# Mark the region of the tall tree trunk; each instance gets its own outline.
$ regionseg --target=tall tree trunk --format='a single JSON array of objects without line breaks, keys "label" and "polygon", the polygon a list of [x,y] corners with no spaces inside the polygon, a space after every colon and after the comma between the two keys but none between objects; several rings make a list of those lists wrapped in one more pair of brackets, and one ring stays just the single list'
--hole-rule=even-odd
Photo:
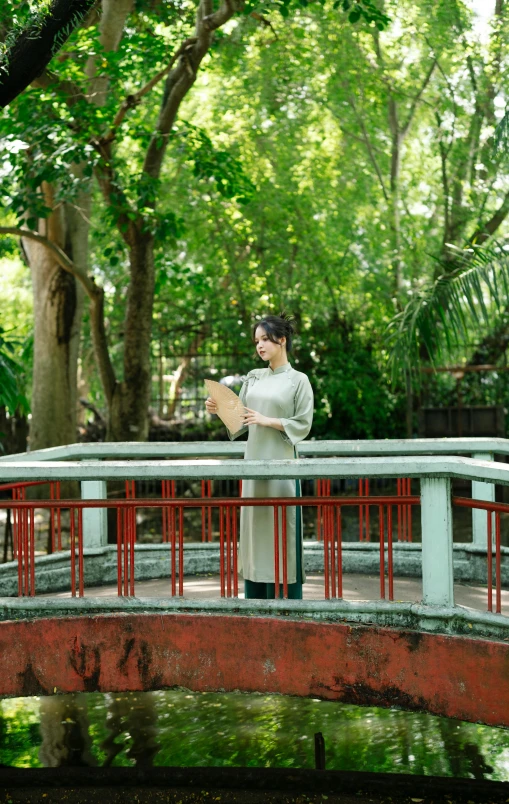
[{"label": "tall tree trunk", "polygon": [[[117,214],[117,224],[129,251],[130,279],[124,328],[124,378],[119,382],[115,378],[105,344],[102,302],[98,297],[93,314],[94,343],[109,409],[108,440],[147,440],[149,423],[148,416],[152,376],[150,352],[155,279],[154,270],[154,236],[146,233],[147,222],[141,211],[141,202],[126,215],[125,209],[130,206],[112,166],[112,145],[115,139],[115,128],[98,143],[102,160],[95,173],[106,201],[114,210],[118,210],[119,192],[122,199],[122,211]],[[231,0],[224,0],[215,12],[211,0],[201,0],[197,10],[195,36],[183,42],[170,61],[159,116],[146,152],[143,167],[144,177],[153,181],[159,179],[170,134],[182,101],[195,82],[198,69],[211,44],[213,32],[232,17],[236,9]],[[115,126],[119,125],[129,107],[124,104],[117,114]],[[155,84],[149,83],[146,89],[139,90],[139,98]],[[157,198],[150,199],[149,205],[155,210]],[[163,77],[164,72],[157,75],[157,80]]]},{"label": "tall tree trunk", "polygon": [[[29,260],[31,270],[34,308],[34,365],[31,409],[30,446],[32,450],[74,442],[76,438],[76,388],[80,330],[83,307],[83,291],[75,277],[63,270],[51,252],[43,246],[31,240],[24,239],[24,248]],[[69,208],[57,207],[49,218],[40,221],[39,228],[41,234],[45,234],[78,263],[80,257],[80,230],[76,220],[68,220]],[[48,206],[52,206],[53,188],[46,184],[44,190]]]},{"label": "tall tree trunk", "polygon": [[[34,364],[30,445],[34,449],[75,442],[77,429],[77,373],[84,294],[83,286],[71,273],[64,271],[52,252],[43,245],[25,238],[23,242],[32,272],[34,304]],[[56,208],[49,219],[39,221],[39,231],[63,250],[81,274],[88,274],[91,192],[85,188],[70,204]],[[116,49],[121,38],[126,18],[131,11],[133,0],[103,0],[100,24],[100,42],[106,51]],[[86,73],[90,78],[89,94],[92,104],[101,105],[105,100],[108,85],[103,77],[95,78],[95,57],[90,57]],[[47,184],[43,187],[48,206],[52,208],[55,188]],[[84,165],[75,164],[72,170],[77,177],[82,176]],[[41,86],[52,85],[44,75],[35,83]],[[97,20],[92,14],[86,24],[92,24]]]},{"label": "tall tree trunk", "polygon": [[151,391],[152,372],[150,351],[155,278],[153,250],[154,242],[153,236],[136,230],[133,234],[133,243],[130,249],[130,257],[131,279],[128,292],[124,331],[124,377],[122,382],[116,383],[110,403],[110,412],[107,439],[117,441],[138,441],[147,439],[149,426],[148,413]]}]

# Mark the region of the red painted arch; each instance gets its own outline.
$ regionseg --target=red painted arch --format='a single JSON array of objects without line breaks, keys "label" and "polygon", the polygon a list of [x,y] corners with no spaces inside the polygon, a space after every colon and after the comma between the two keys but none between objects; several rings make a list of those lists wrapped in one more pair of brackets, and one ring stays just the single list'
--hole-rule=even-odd
[{"label": "red painted arch", "polygon": [[0,694],[21,696],[77,691],[126,691],[157,689],[180,686],[196,691],[233,690],[269,692],[379,706],[395,706],[509,728],[509,645],[501,642],[357,625],[263,617],[171,613],[167,614],[129,614],[0,622]]}]

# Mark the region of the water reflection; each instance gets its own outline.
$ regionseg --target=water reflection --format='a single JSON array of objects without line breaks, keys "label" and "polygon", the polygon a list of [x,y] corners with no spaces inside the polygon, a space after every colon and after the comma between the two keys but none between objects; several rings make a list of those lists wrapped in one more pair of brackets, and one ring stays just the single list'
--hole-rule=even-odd
[{"label": "water reflection", "polygon": [[89,732],[87,701],[87,695],[77,694],[70,695],[41,698],[39,711],[41,743],[39,753],[41,764],[46,767],[77,766],[90,766],[96,764],[92,751],[92,742]]},{"label": "water reflection", "polygon": [[107,754],[103,766],[111,766],[118,755],[124,752],[130,763],[139,766],[152,766],[154,757],[161,748],[156,738],[158,729],[154,693],[133,693],[121,695],[109,696],[106,702],[107,709],[106,724],[109,733],[101,743],[101,749]]},{"label": "water reflection", "polygon": [[152,693],[90,694],[0,700],[0,764],[24,767],[75,765],[124,766],[241,766],[310,768],[314,766],[314,734],[320,730],[325,738],[327,768],[509,780],[509,731],[420,714],[277,696],[161,691]]}]

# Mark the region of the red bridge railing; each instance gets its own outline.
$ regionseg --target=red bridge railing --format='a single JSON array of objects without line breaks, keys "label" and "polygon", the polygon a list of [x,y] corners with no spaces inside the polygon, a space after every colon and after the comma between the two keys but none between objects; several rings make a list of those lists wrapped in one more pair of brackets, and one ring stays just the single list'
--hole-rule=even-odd
[{"label": "red bridge railing", "polygon": [[[493,580],[495,580],[495,613],[501,613],[502,607],[501,538],[501,514],[509,514],[509,504],[486,502],[459,497],[453,497],[452,501],[455,506],[471,509],[485,510],[487,519],[487,607],[489,612],[493,612]],[[495,560],[495,567],[493,567],[493,556]]]},{"label": "red bridge railing", "polygon": [[[399,503],[397,524],[398,528],[398,541],[405,541],[412,542],[412,506]],[[370,524],[370,502],[364,502],[359,505],[359,542],[371,542]],[[331,497],[331,479],[318,479],[316,483],[316,496],[321,497]],[[397,497],[411,496],[411,480],[407,478],[399,478],[397,482]],[[369,498],[370,494],[370,484],[368,478],[360,478],[358,482],[358,496]],[[323,514],[321,506],[318,506],[317,511],[316,535],[318,542],[323,540]]]},{"label": "red bridge railing", "polygon": [[[161,499],[136,498],[136,481],[127,481],[125,485],[126,500],[61,500],[60,482],[49,482],[49,500],[26,500],[27,488],[44,485],[43,481],[3,484],[0,491],[9,491],[14,499],[0,501],[0,508],[12,510],[14,559],[17,563],[19,596],[36,595],[36,568],[35,531],[36,509],[49,511],[51,549],[62,551],[62,511],[66,512],[65,522],[69,522],[70,587],[72,596],[84,596],[84,573],[83,510],[91,508],[116,508],[117,592],[119,596],[133,596],[135,592],[136,545],[138,532],[136,513],[142,509],[161,509],[161,539],[169,548],[169,594],[183,597],[185,588],[184,561],[185,542],[185,512],[191,509],[201,510],[201,541],[207,543],[218,537],[220,558],[219,567],[221,597],[238,597],[238,555],[239,511],[244,506],[271,506],[274,511],[274,544],[273,549],[277,596],[288,596],[287,507],[315,508],[319,534],[323,543],[323,578],[325,599],[341,598],[343,594],[343,509],[357,507],[359,511],[359,534],[362,542],[374,538],[379,544],[379,565],[380,599],[394,600],[394,566],[393,541],[412,541],[412,510],[421,498],[411,495],[410,479],[399,479],[397,483],[397,494],[390,496],[370,496],[368,480],[360,480],[358,497],[331,496],[331,480],[317,481],[318,497],[252,499],[237,497],[212,497],[211,480],[201,480],[201,498],[177,497],[175,480],[161,481]],[[486,511],[486,579],[488,612],[502,613],[502,563],[504,552],[501,534],[501,516],[509,514],[509,504],[453,497],[451,502],[458,507]],[[377,525],[378,533],[370,532],[370,522]],[[213,532],[213,514],[217,530]],[[197,523],[193,523],[194,537]]]},{"label": "red bridge railing", "polygon": [[[243,506],[269,506],[274,508],[274,568],[276,597],[288,598],[288,576],[287,509],[296,507],[296,498],[213,498],[207,497],[191,499],[170,497],[158,500],[134,498],[133,486],[129,485],[129,498],[122,500],[64,500],[58,499],[30,501],[21,499],[0,502],[0,508],[11,508],[15,511],[19,525],[17,545],[18,577],[18,596],[34,596],[36,592],[34,541],[35,509],[68,510],[70,526],[70,583],[72,596],[84,596],[83,510],[93,508],[115,508],[117,513],[117,591],[119,596],[133,596],[135,592],[135,573],[136,513],[139,509],[162,509],[163,541],[169,544],[170,562],[169,571],[171,596],[184,596],[184,511],[191,509],[201,509],[207,514],[217,507],[219,519],[220,585],[221,597],[238,597],[238,515]],[[298,507],[320,507],[322,512],[324,549],[324,599],[342,597],[343,581],[342,550],[342,508],[362,505],[378,508],[380,548],[379,552],[380,598],[386,599],[385,551],[387,550],[387,585],[388,599],[393,601],[393,561],[392,510],[395,505],[413,506],[420,503],[420,497],[369,497],[369,503],[358,497],[345,498],[333,497],[324,498],[306,497],[298,498]]]},{"label": "red bridge railing", "polygon": [[[49,485],[50,493],[50,499],[54,499],[59,500],[61,495],[61,485],[60,481],[49,482],[47,481],[28,481],[30,482],[9,483],[0,485],[0,492],[11,492],[13,501],[25,500],[27,488],[39,486],[44,486]],[[52,553],[58,550],[62,550],[62,534],[61,511],[59,508],[50,508],[50,540]],[[19,518],[18,513],[18,509],[12,506],[6,506],[13,509],[12,532],[13,539],[12,546],[13,560],[17,558],[19,545],[23,532],[24,525]]]}]

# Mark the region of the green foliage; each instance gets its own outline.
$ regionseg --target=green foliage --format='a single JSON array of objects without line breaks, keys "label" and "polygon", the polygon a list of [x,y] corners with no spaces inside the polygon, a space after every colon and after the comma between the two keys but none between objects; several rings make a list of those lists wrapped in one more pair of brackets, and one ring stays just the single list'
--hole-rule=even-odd
[{"label": "green foliage", "polygon": [[2,766],[35,767],[41,766],[37,756],[40,740],[39,719],[39,699],[31,699],[20,699],[0,702],[0,749]]},{"label": "green foliage", "polygon": [[[249,5],[216,34],[213,49],[205,59],[168,140],[167,154],[160,179],[148,179],[142,165],[155,128],[164,91],[164,80],[128,112],[115,133],[110,161],[117,185],[107,206],[98,193],[94,175],[103,164],[93,144],[109,132],[122,100],[146,84],[193,31],[195,4],[137,0],[117,51],[103,51],[96,26],[75,31],[51,67],[58,81],[46,91],[30,89],[0,117],[0,183],[7,219],[34,226],[50,211],[40,183],[51,184],[55,204],[75,204],[81,188],[92,189],[90,269],[106,289],[106,323],[115,370],[121,378],[125,303],[129,282],[129,255],[117,226],[119,214],[154,235],[156,280],[152,346],[154,370],[162,350],[174,360],[197,349],[216,360],[222,351],[241,374],[254,365],[249,338],[253,317],[287,308],[298,320],[297,366],[308,372],[317,393],[316,434],[343,437],[402,435],[405,388],[390,384],[393,366],[416,365],[430,353],[436,362],[451,353],[468,360],[478,341],[502,325],[506,283],[503,253],[495,270],[472,263],[464,244],[503,206],[506,189],[504,153],[492,151],[498,107],[506,103],[509,83],[509,26],[498,22],[489,42],[479,39],[470,7],[445,0],[387,0],[383,5],[373,2],[278,0]],[[93,401],[104,405],[86,317],[82,348],[82,376]],[[63,88],[67,82],[86,94],[89,58],[94,59],[97,78],[110,87],[103,105],[75,96],[70,104]],[[389,120],[395,110],[400,128],[411,118],[402,149],[396,194],[392,196],[393,134]],[[501,383],[485,387],[487,397],[509,402]],[[445,381],[433,392],[440,401],[454,394]],[[390,364],[384,334],[390,319],[401,309],[389,328]],[[425,89],[418,95],[435,59],[436,63]],[[10,254],[16,242],[11,239],[2,246]],[[402,283],[394,287],[397,261]],[[83,166],[83,176],[73,173],[77,162]],[[482,398],[481,383],[471,394]],[[400,219],[396,238],[394,210]]]},{"label": "green foliage", "polygon": [[27,400],[21,391],[23,372],[23,364],[15,359],[16,350],[21,346],[22,359],[26,360],[31,347],[30,343],[22,344],[0,326],[0,406],[5,407],[12,416],[16,413],[27,414],[30,408]]},{"label": "green foliage", "polygon": [[175,125],[175,133],[182,141],[182,152],[185,158],[191,160],[193,167],[193,175],[197,178],[212,181],[218,193],[224,198],[233,199],[242,204],[248,203],[255,191],[255,185],[244,172],[240,161],[232,156],[227,150],[215,148],[211,139],[204,130],[187,122]]},{"label": "green foliage", "polygon": [[388,438],[402,436],[402,402],[390,389],[383,368],[378,363],[370,343],[365,343],[352,323],[332,318],[327,321],[314,321],[311,327],[299,339],[299,358],[297,368],[304,371],[311,377],[315,395],[315,410],[312,434],[314,438],[347,439]]},{"label": "green foliage", "polygon": [[509,112],[506,110],[504,114],[498,123],[495,130],[494,145],[494,152],[502,151],[507,154],[509,151]]},{"label": "green foliage", "polygon": [[52,208],[40,190],[43,183],[52,184],[55,189],[52,199],[53,204],[72,201],[91,177],[79,178],[71,169],[71,165],[92,159],[92,146],[74,141],[66,120],[50,114],[48,118],[44,93],[40,92],[22,96],[17,103],[17,117],[4,115],[0,122],[0,131],[3,135],[0,144],[0,153],[3,157],[3,170],[0,174],[0,194],[6,211],[11,212],[21,225],[36,230],[38,218],[47,218]]},{"label": "green foliage", "polygon": [[[332,9],[345,13],[349,22],[354,25],[362,19],[368,24],[374,24],[380,30],[384,30],[390,22],[389,16],[382,11],[373,0],[334,0]],[[314,4],[307,0],[266,0],[262,4],[247,0],[243,10],[244,14],[258,13],[262,11],[265,15],[276,10],[285,20],[297,9],[306,9]],[[318,5],[324,8],[327,4],[327,0],[318,0]]]},{"label": "green foliage", "polygon": [[433,362],[461,353],[471,339],[473,330],[477,335],[495,330],[497,326],[509,326],[509,311],[507,305],[509,294],[509,259],[506,247],[495,244],[484,248],[469,248],[458,255],[459,267],[452,272],[440,276],[437,280],[413,295],[403,311],[393,318],[388,329],[388,344],[391,351],[391,361],[395,371],[413,369],[419,366],[423,356]]}]

